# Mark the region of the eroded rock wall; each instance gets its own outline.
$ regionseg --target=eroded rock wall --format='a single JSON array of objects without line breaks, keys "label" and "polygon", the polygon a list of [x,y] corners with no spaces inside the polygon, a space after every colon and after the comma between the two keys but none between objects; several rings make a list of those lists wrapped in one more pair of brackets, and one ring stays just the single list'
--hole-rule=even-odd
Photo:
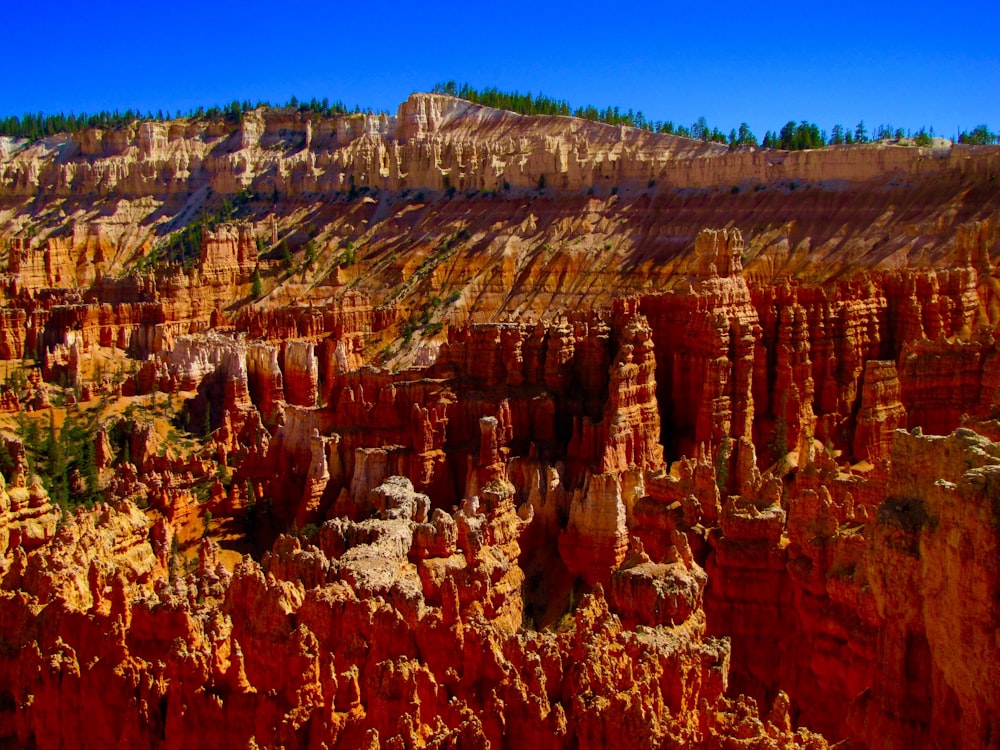
[{"label": "eroded rock wall", "polygon": [[[415,95],[393,116],[320,117],[258,110],[236,125],[203,120],[148,123],[3,148],[0,175],[6,260],[2,286],[0,445],[0,741],[23,746],[582,747],[818,747],[844,738],[857,747],[990,747],[995,744],[996,543],[992,478],[997,464],[1000,290],[993,264],[1000,236],[996,149],[928,150],[877,145],[796,153],[727,151],[715,145],[559,117],[526,118],[439,96]],[[152,263],[179,229],[201,226],[198,251],[164,267]],[[87,451],[58,451],[83,423]]]}]

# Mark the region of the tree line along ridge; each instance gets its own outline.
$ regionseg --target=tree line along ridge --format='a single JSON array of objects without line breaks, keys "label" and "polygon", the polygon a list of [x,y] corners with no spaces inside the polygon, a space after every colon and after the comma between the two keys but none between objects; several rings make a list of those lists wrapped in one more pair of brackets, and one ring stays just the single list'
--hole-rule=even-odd
[{"label": "tree line along ridge", "polygon": [[[934,128],[922,127],[916,131],[880,124],[870,132],[862,120],[852,129],[836,123],[829,132],[806,120],[790,121],[775,131],[768,130],[760,142],[745,121],[727,133],[700,117],[691,126],[646,118],[642,111],[611,106],[601,109],[592,105],[573,108],[565,101],[538,94],[502,91],[494,86],[479,90],[466,83],[460,85],[449,81],[434,85],[430,93],[449,95],[482,105],[526,115],[572,116],[606,124],[634,127],[651,132],[668,134],[727,145],[732,149],[755,147],[784,150],[797,150],[821,148],[828,145],[845,145],[878,141],[908,141],[917,146],[930,145],[935,135]],[[305,113],[321,117],[334,117],[363,111],[359,106],[349,109],[341,100],[331,103],[329,98],[300,100],[293,95],[285,104],[273,105],[267,101],[234,100],[224,107],[198,107],[172,114],[161,109],[156,113],[129,109],[99,112],[94,114],[46,114],[42,112],[0,117],[0,136],[34,140],[62,133],[72,133],[88,128],[120,129],[138,121],[165,121],[184,118],[193,119],[222,120],[238,126],[246,112],[259,108]],[[956,142],[974,145],[1000,144],[1000,136],[983,123],[968,131],[960,129],[955,138]]]},{"label": "tree line along ridge", "polygon": [[[613,125],[624,125],[658,133],[672,134],[704,141],[726,144],[733,148],[756,146],[773,149],[798,150],[845,144],[865,143],[874,141],[912,139],[915,145],[929,145],[935,136],[933,128],[922,127],[916,132],[881,124],[870,133],[862,120],[853,130],[840,124],[834,125],[829,134],[813,123],[803,120],[798,123],[791,120],[775,132],[768,130],[760,143],[745,122],[725,133],[717,127],[709,126],[705,117],[700,117],[690,127],[669,121],[647,119],[641,111],[623,110],[616,106],[600,109],[591,105],[573,108],[565,101],[538,94],[502,91],[495,87],[478,90],[466,83],[459,86],[453,80],[433,86],[432,93],[447,94],[475,103],[526,115],[572,116]],[[980,125],[970,131],[960,131],[956,137],[957,142],[978,145],[1000,143],[1000,134],[992,132],[987,125]]]}]

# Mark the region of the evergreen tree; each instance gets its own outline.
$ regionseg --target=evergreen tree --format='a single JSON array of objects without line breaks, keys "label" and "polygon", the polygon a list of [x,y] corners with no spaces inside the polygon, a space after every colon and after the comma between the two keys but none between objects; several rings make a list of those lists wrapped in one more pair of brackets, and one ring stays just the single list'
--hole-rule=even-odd
[{"label": "evergreen tree", "polygon": [[97,500],[100,494],[99,479],[99,475],[97,467],[93,441],[89,436],[86,436],[82,444],[82,451],[80,461],[81,465],[80,472],[84,480],[86,487],[86,495],[85,499],[87,503]]},{"label": "evergreen tree", "polygon": [[704,116],[700,116],[696,122],[692,125],[691,132],[693,138],[706,141],[710,139],[711,132],[708,127],[706,119]]},{"label": "evergreen tree", "polygon": [[15,467],[13,459],[7,447],[7,443],[5,439],[0,436],[0,472],[9,483],[13,476],[13,471]]},{"label": "evergreen tree", "polygon": [[212,430],[211,411],[211,402],[206,392],[205,401],[205,406],[203,428],[203,437],[208,438],[211,434]]},{"label": "evergreen tree", "polygon": [[48,487],[50,495],[55,502],[62,507],[67,507],[69,499],[68,466],[60,435],[56,432],[54,411],[50,410],[48,431],[45,443],[45,477],[48,481]]},{"label": "evergreen tree", "polygon": [[781,129],[778,138],[778,148],[785,150],[793,150],[795,147],[795,123],[792,121],[788,121]]},{"label": "evergreen tree", "polygon": [[983,124],[976,127],[970,132],[962,131],[957,139],[960,143],[972,145],[987,145],[995,143],[1000,139],[999,134],[992,133],[986,125]]},{"label": "evergreen tree", "polygon": [[737,145],[744,147],[754,147],[758,145],[756,137],[752,132],[746,122],[740,124],[737,134]]},{"label": "evergreen tree", "polygon": [[252,289],[251,294],[254,299],[260,299],[263,295],[262,281],[259,270],[259,266],[256,265],[252,276]]}]

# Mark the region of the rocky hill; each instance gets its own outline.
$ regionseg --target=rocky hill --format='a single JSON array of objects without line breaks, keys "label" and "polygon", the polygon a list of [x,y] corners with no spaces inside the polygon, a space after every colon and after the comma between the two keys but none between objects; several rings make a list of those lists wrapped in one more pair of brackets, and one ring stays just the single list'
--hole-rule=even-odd
[{"label": "rocky hill", "polygon": [[441,95],[413,94],[393,117],[249,111],[238,125],[204,119],[149,122],[28,142],[0,138],[0,370],[0,473],[0,745],[35,747],[798,747],[993,747],[1000,732],[998,628],[1000,476],[1000,278],[1000,147],[917,148],[876,144],[797,152],[742,150],[571,118],[517,116]]}]

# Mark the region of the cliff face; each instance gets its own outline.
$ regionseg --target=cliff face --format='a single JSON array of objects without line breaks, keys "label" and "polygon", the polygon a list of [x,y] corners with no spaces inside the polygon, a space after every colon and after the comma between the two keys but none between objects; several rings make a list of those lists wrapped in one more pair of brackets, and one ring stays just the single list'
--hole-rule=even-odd
[{"label": "cliff face", "polygon": [[[984,592],[996,590],[997,506],[995,499],[996,445],[968,430],[959,430],[947,437],[920,437],[900,433],[893,446],[893,469],[885,500],[876,511],[865,561],[879,617],[887,622],[879,634],[876,653],[885,668],[876,678],[870,698],[862,705],[864,728],[871,743],[884,726],[894,738],[929,737],[947,744],[987,746],[996,729],[993,671],[997,666],[996,642],[987,636],[995,615],[995,605]],[[961,728],[957,739],[952,723],[957,719]],[[928,676],[927,680],[914,679],[917,670]],[[953,638],[954,627],[964,636]]]},{"label": "cliff face", "polygon": [[560,117],[520,117],[440,96],[414,95],[391,117],[248,112],[238,126],[206,121],[150,123],[0,147],[0,230],[7,252],[0,313],[0,642],[0,742],[24,746],[577,747],[819,747],[844,739],[859,747],[990,747],[995,744],[996,525],[992,480],[1000,452],[1000,285],[992,265],[1000,250],[997,149],[918,150],[877,145],[796,153],[728,151],[714,145]]},{"label": "cliff face", "polygon": [[[419,284],[465,286],[476,278],[473,297],[497,283],[500,299],[478,301],[492,305],[516,309],[564,306],[568,300],[537,300],[536,281],[570,273],[588,293],[667,279],[677,271],[671,265],[705,226],[737,226],[748,240],[748,273],[770,279],[781,274],[826,278],[837,268],[951,263],[955,248],[986,263],[1000,227],[998,200],[989,180],[1000,168],[998,149],[959,147],[935,150],[874,145],[803,152],[737,151],[687,139],[562,117],[524,117],[441,96],[414,94],[394,116],[355,115],[332,119],[260,110],[246,114],[239,125],[207,121],[145,122],[114,131],[90,130],[6,149],[0,159],[0,230],[8,239],[8,268],[17,289],[88,286],[162,245],[166,234],[217,214],[223,196],[257,228],[215,229],[203,236],[202,274],[210,281],[222,281],[218,268],[238,268],[236,281],[248,281],[255,259],[251,230],[276,262],[279,242],[294,250],[311,240],[318,255],[314,276],[394,286],[413,271],[396,251],[402,231],[414,228],[429,251],[465,233],[473,243],[458,240],[459,252],[424,266],[430,277]],[[348,241],[358,245],[366,273],[356,277],[348,266],[334,272],[329,264]],[[451,212],[448,205],[427,208],[426,199],[438,191],[478,200]],[[52,212],[34,210],[32,200],[40,193],[59,204]],[[477,252],[476,270],[462,261],[471,243]],[[297,298],[308,290],[287,288]]]},{"label": "cliff face", "polygon": [[10,195],[32,196],[41,189],[65,196],[74,193],[116,194],[128,199],[187,193],[206,187],[228,194],[253,184],[266,172],[273,187],[291,196],[366,187],[391,190],[418,189],[495,190],[510,187],[535,188],[544,174],[547,186],[559,190],[578,190],[600,185],[644,184],[660,179],[670,186],[696,188],[745,183],[863,181],[893,173],[910,176],[958,170],[963,173],[988,173],[996,169],[996,154],[985,161],[968,159],[974,149],[957,147],[945,151],[897,147],[833,148],[810,152],[775,153],[762,151],[731,153],[722,145],[566,117],[520,116],[441,95],[413,94],[394,115],[349,115],[331,120],[302,115],[257,111],[246,114],[238,127],[217,121],[142,122],[113,131],[89,130],[14,147],[4,154],[0,179]]}]

